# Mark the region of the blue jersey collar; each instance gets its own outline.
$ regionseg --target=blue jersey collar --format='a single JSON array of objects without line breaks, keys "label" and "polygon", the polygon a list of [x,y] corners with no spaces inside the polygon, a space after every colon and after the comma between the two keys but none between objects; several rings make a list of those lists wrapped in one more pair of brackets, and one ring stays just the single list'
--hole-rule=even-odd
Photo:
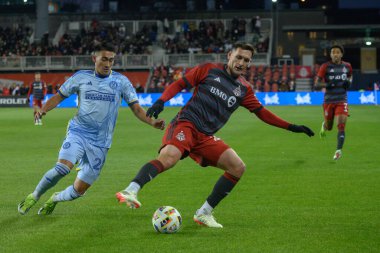
[{"label": "blue jersey collar", "polygon": [[101,75],[96,72],[96,70],[94,70],[94,75],[99,78],[105,78],[109,77],[112,73],[112,69],[109,75]]}]

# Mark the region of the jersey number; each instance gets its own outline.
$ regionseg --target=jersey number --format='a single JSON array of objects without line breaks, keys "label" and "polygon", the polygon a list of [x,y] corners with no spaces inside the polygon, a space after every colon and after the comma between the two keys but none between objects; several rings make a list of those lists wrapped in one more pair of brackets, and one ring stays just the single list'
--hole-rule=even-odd
[{"label": "jersey number", "polygon": [[95,160],[96,164],[92,167],[96,170],[100,170],[102,164],[102,160],[100,158],[96,158]]}]

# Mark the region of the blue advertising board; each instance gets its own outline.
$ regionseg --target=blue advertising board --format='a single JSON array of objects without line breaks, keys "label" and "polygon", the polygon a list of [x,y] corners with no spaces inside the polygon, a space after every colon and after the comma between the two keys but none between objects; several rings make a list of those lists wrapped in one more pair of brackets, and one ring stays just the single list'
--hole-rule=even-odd
[{"label": "blue advertising board", "polygon": [[[263,105],[280,105],[278,106],[287,105],[321,105],[323,101],[324,92],[260,92],[255,94]],[[353,92],[348,92],[348,104],[353,105],[374,105],[378,104],[377,95],[377,91]],[[191,97],[193,93],[179,93],[169,101],[165,103],[165,106],[184,106]],[[139,103],[143,106],[151,106],[161,95],[161,93],[138,93]],[[77,95],[73,95],[63,101],[56,107],[61,108],[77,107],[78,103]],[[127,105],[124,100],[121,106],[126,107]],[[45,103],[52,95],[50,94],[45,99]]]}]

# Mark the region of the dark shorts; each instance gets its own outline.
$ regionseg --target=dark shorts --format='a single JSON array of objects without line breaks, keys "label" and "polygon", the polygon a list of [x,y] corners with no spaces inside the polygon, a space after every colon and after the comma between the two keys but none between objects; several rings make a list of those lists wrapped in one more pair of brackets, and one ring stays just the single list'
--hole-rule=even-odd
[{"label": "dark shorts", "polygon": [[216,166],[219,159],[223,152],[230,148],[227,144],[224,143],[221,139],[214,136],[210,136],[203,133],[199,132],[191,122],[183,121],[178,121],[170,124],[166,130],[162,140],[162,145],[161,149],[167,145],[174,145],[181,151],[182,155],[182,159],[189,156],[195,161],[203,167],[208,166]]},{"label": "dark shorts", "polygon": [[33,99],[33,106],[37,106],[41,108],[42,106],[42,99]]},{"label": "dark shorts", "polygon": [[348,110],[348,104],[344,102],[339,102],[337,103],[324,103],[323,105],[324,115],[325,121],[329,121],[334,119],[334,116],[340,115],[344,115],[348,116],[349,115]]}]

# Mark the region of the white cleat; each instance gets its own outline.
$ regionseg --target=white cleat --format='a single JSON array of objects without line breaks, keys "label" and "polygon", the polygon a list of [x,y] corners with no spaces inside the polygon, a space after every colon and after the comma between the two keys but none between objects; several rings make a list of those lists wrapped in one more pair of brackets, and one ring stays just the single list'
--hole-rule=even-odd
[{"label": "white cleat", "polygon": [[333,160],[337,160],[341,158],[342,156],[342,151],[340,150],[336,150],[336,151],[334,155]]},{"label": "white cleat", "polygon": [[127,206],[133,209],[136,209],[141,207],[141,203],[137,200],[137,194],[130,192],[125,191],[121,191],[116,193],[116,198],[117,198],[119,203],[126,203]]},{"label": "white cleat", "polygon": [[216,228],[223,228],[223,226],[219,223],[217,222],[212,214],[198,214],[200,215],[195,214],[193,218],[194,221],[199,224],[207,227]]}]

